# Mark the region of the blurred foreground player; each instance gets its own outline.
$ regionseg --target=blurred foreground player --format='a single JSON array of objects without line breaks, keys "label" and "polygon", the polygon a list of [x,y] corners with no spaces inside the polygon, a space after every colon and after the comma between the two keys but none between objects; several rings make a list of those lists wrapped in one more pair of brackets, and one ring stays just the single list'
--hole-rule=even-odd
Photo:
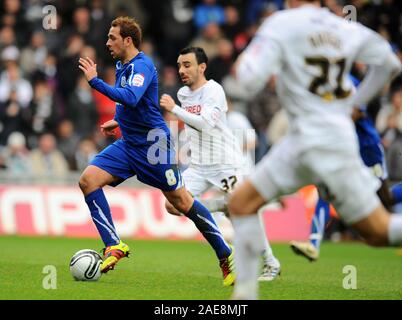
[{"label": "blurred foreground player", "polygon": [[[258,299],[258,257],[264,245],[256,211],[268,201],[294,192],[308,184],[323,185],[329,190],[334,206],[343,221],[357,230],[371,246],[402,246],[402,214],[390,214],[382,205],[376,193],[380,181],[372,175],[360,158],[354,125],[350,115],[353,107],[367,104],[401,68],[401,63],[393,53],[390,46],[381,36],[360,24],[348,22],[320,7],[320,1],[303,1],[293,0],[287,2],[292,9],[276,13],[265,20],[253,40],[236,63],[237,79],[250,90],[258,91],[262,89],[272,74],[278,74],[277,91],[282,107],[286,110],[290,124],[287,135],[258,163],[255,173],[232,193],[228,205],[234,227],[235,263],[237,278],[232,298],[237,299]],[[354,95],[353,84],[347,76],[355,59],[369,65],[369,71]]]},{"label": "blurred foreground player", "polygon": [[[384,150],[383,149],[380,136],[377,131],[371,118],[366,113],[364,108],[354,110],[352,117],[354,121],[359,144],[359,151],[363,162],[380,181],[381,185],[377,192],[378,196],[385,207],[389,210],[394,205],[402,202],[402,184],[397,184],[389,189],[388,174],[386,166]],[[321,195],[320,188],[318,188],[319,198],[317,202],[313,218],[311,224],[311,232],[308,242],[300,241],[293,241],[289,244],[294,252],[306,258],[310,261],[317,261],[320,253],[320,245],[324,236],[325,229],[330,220],[330,203]],[[355,86],[359,86],[359,80],[352,76],[350,76]]]}]

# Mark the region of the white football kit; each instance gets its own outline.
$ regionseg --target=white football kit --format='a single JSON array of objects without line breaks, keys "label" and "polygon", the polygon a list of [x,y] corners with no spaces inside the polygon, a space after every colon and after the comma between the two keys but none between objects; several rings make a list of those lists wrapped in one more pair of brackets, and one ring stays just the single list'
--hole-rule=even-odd
[{"label": "white football kit", "polygon": [[183,109],[191,113],[201,116],[204,121],[208,124],[208,127],[202,130],[197,129],[185,123],[185,132],[190,144],[191,159],[189,168],[183,172],[183,177],[187,189],[194,197],[198,197],[207,190],[214,186],[226,193],[230,193],[236,184],[242,180],[243,174],[241,169],[244,162],[238,141],[232,130],[226,125],[226,113],[228,109],[227,104],[226,97],[222,86],[213,80],[209,80],[205,85],[193,91],[187,86],[182,87],[179,91],[177,95]]},{"label": "white football kit", "polygon": [[345,222],[352,224],[364,218],[380,204],[376,191],[379,186],[379,182],[364,165],[360,157],[355,129],[350,114],[352,109],[354,90],[348,75],[354,61],[361,61],[370,65],[381,65],[391,51],[389,44],[374,32],[358,23],[348,22],[323,8],[306,5],[299,8],[276,13],[265,21],[245,52],[237,69],[237,77],[248,89],[257,91],[263,88],[270,75],[278,74],[277,91],[281,105],[286,111],[289,121],[289,132],[266,156],[258,165],[251,177],[251,181],[260,194],[268,201],[280,196],[289,194],[308,184],[324,184],[329,190],[332,196],[332,202]]}]

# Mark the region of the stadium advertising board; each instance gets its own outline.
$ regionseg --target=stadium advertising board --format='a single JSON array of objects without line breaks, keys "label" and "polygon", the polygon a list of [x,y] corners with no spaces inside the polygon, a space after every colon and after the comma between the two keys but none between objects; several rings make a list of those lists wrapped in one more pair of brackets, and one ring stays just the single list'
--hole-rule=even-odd
[{"label": "stadium advertising board", "polygon": [[[72,237],[99,237],[80,190],[75,187],[33,186],[8,186],[2,185],[0,189],[0,234],[9,235],[63,236]],[[117,190],[108,187],[105,192],[112,210],[116,227],[122,238],[130,238],[203,239],[190,219],[169,215],[164,209],[164,198],[159,190],[149,189],[134,189],[122,187]],[[275,204],[268,206],[264,214],[264,220],[267,232],[271,241],[302,240],[308,238],[309,226],[306,205],[315,202],[300,193],[285,199],[285,208]],[[230,223],[226,218],[219,214],[216,219],[226,237],[230,239],[233,233]]]}]

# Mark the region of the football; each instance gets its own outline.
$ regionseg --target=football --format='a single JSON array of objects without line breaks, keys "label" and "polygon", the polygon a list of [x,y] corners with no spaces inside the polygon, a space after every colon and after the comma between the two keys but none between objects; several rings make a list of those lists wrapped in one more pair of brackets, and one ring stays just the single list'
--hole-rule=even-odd
[{"label": "football", "polygon": [[78,281],[97,281],[101,277],[101,273],[100,268],[102,262],[102,258],[99,253],[93,250],[89,249],[84,249],[75,253],[71,259],[70,264],[70,271],[74,279]]}]

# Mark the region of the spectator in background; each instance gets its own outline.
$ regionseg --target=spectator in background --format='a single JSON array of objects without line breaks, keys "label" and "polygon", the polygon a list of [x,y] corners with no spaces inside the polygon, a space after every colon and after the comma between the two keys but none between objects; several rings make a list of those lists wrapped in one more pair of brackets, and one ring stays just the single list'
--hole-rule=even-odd
[{"label": "spectator in background", "polygon": [[29,176],[31,172],[30,160],[29,151],[26,146],[26,140],[23,134],[17,131],[15,131],[8,137],[7,141],[7,145],[3,155],[4,159],[4,162],[8,175],[13,178],[21,178]]},{"label": "spectator in background", "polygon": [[57,178],[61,178],[65,177],[68,173],[68,164],[66,160],[63,155],[57,148],[56,140],[53,134],[49,133],[45,133],[39,137],[38,146],[39,147],[31,151],[30,158],[32,172],[35,177],[43,177],[51,179]]},{"label": "spectator in background", "polygon": [[[56,104],[52,88],[48,82],[44,79],[38,79],[34,85],[34,97],[29,107],[29,113],[28,120],[30,124],[32,132],[35,137],[48,131],[55,131],[61,114],[59,107]],[[30,144],[34,143],[29,140]]]},{"label": "spectator in background", "polygon": [[241,32],[236,35],[233,42],[235,48],[236,54],[237,55],[241,53],[249,43],[254,36],[258,28],[258,24],[254,23],[249,25]]},{"label": "spectator in background", "polygon": [[210,66],[207,68],[206,75],[207,79],[213,79],[217,82],[221,84],[224,77],[229,74],[234,61],[234,50],[232,42],[225,38],[219,39],[217,51],[218,50],[217,56],[210,60],[208,64]]},{"label": "spectator in background", "polygon": [[5,48],[6,48],[10,46],[15,46],[16,44],[15,37],[15,33],[12,27],[8,26],[2,26],[0,30],[0,51],[1,51]]},{"label": "spectator in background", "polygon": [[18,100],[17,91],[13,89],[10,93],[8,100],[0,104],[0,145],[5,145],[8,140],[10,135],[15,131],[19,131],[23,130],[24,126],[23,108],[22,107]]},{"label": "spectator in background", "polygon": [[77,165],[77,169],[80,173],[81,172],[87,167],[89,163],[95,156],[99,151],[98,151],[94,142],[90,139],[83,139],[79,144],[77,150],[76,148],[75,157],[75,161]]},{"label": "spectator in background", "polygon": [[247,1],[247,6],[245,15],[247,24],[250,25],[257,23],[258,24],[261,17],[261,13],[268,8],[271,8],[276,10],[281,9],[283,9],[283,0],[251,0]]},{"label": "spectator in background", "polygon": [[223,38],[222,32],[218,24],[211,22],[206,25],[203,28],[200,35],[198,36],[192,41],[191,46],[203,48],[206,54],[210,60],[217,56],[218,52],[218,46],[219,40]]},{"label": "spectator in background", "polygon": [[108,60],[110,56],[106,46],[104,45],[105,41],[105,36],[109,27],[111,20],[109,15],[105,7],[105,0],[92,0],[90,3],[91,35],[93,43],[92,44],[96,49],[97,47],[98,54],[102,61]]},{"label": "spectator in background", "polygon": [[208,24],[213,23],[219,25],[223,25],[225,21],[225,13],[224,9],[221,5],[217,4],[217,0],[203,0],[201,4],[196,5],[194,11],[194,16],[193,21],[198,30],[203,30]]},{"label": "spectator in background", "polygon": [[56,56],[52,54],[48,54],[45,59],[43,63],[40,67],[37,73],[36,73],[31,77],[34,79],[41,77],[43,77],[49,84],[52,89],[52,90],[56,91],[57,87],[57,60]]},{"label": "spectator in background", "polygon": [[240,34],[243,30],[244,27],[241,20],[239,11],[236,6],[230,5],[225,7],[225,22],[222,26],[222,30],[226,37],[232,41],[235,39],[236,35]]},{"label": "spectator in background", "polygon": [[154,61],[155,68],[158,70],[162,70],[163,68],[163,63],[161,59],[154,49],[154,44],[152,40],[150,39],[144,39],[141,44],[141,51],[145,53],[148,56]]},{"label": "spectator in background", "polygon": [[30,82],[23,78],[18,64],[20,53],[17,47],[11,46],[6,48],[2,51],[1,56],[3,62],[5,66],[5,70],[0,74],[0,102],[5,102],[9,99],[11,91],[16,91],[18,103],[24,108],[28,106],[32,98],[32,88]]},{"label": "spectator in background", "polygon": [[84,76],[81,74],[77,80],[77,83],[75,89],[71,95],[68,101],[68,105],[66,111],[66,115],[69,120],[73,123],[75,127],[75,131],[81,139],[92,135],[96,129],[96,125],[98,120],[98,114],[94,98],[92,94],[92,90]]},{"label": "spectator in background", "polygon": [[35,71],[43,68],[48,52],[47,48],[45,44],[45,37],[43,31],[37,31],[32,34],[30,45],[26,47],[22,50],[20,61],[20,65],[22,70],[26,76],[30,77]]},{"label": "spectator in background", "polygon": [[85,6],[79,6],[75,8],[74,7],[73,18],[73,24],[71,33],[77,34],[77,35],[81,36],[85,43],[91,45],[96,45],[96,44],[94,40],[92,31],[91,26],[91,18],[89,9]]},{"label": "spectator in background", "polygon": [[75,155],[80,138],[75,131],[74,125],[69,119],[64,119],[58,124],[57,133],[57,141],[58,149],[60,150],[67,161],[70,170],[77,170],[77,167]]},{"label": "spectator in background", "polygon": [[[193,14],[193,9],[191,5],[191,0],[162,1],[156,0],[148,0],[143,5],[151,10],[147,27],[147,29],[153,31],[152,36],[155,41],[159,46],[159,50],[160,54],[163,58],[163,62],[168,65],[176,65],[177,57],[177,52],[188,45],[192,38],[195,32],[195,27],[192,22]],[[156,4],[159,10],[154,10]]]},{"label": "spectator in background", "polygon": [[71,66],[76,66],[80,56],[80,54],[85,45],[83,38],[79,34],[70,35],[67,41],[67,46],[65,50],[63,50],[58,60],[57,69],[58,71],[57,76],[58,86],[59,84],[58,91],[62,94],[63,99],[67,101],[74,89],[78,78],[80,74],[80,70],[78,68],[74,68]]},{"label": "spectator in background", "polygon": [[383,146],[387,149],[391,145],[393,141],[397,136],[398,132],[402,132],[402,88],[399,88],[391,93],[390,103],[382,107],[379,112],[377,117],[376,124],[377,129],[382,136],[382,140]]},{"label": "spectator in background", "polygon": [[381,26],[386,29],[390,36],[391,42],[395,43],[400,41],[401,35],[401,15],[402,5],[400,1],[388,0],[385,0],[373,5],[373,12],[374,28],[378,30],[379,26]]},{"label": "spectator in background", "polygon": [[30,29],[28,24],[25,18],[25,13],[20,0],[3,0],[3,15],[1,18],[1,25],[12,27],[16,35],[17,44],[21,47],[29,41],[30,33]]}]

